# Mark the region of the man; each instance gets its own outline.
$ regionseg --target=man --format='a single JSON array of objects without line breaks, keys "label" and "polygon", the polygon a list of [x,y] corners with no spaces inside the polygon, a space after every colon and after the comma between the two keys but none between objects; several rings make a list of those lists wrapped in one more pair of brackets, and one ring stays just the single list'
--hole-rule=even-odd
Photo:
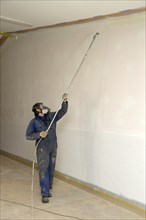
[{"label": "man", "polygon": [[[41,190],[42,200],[43,203],[47,203],[49,202],[49,198],[47,197],[51,197],[50,189],[52,189],[53,177],[55,168],[57,149],[56,124],[58,120],[62,118],[67,111],[68,107],[68,100],[67,102],[68,95],[65,93],[62,97],[63,100],[61,109],[57,113],[55,119],[54,116],[56,112],[51,112],[49,108],[43,105],[43,103],[37,103],[33,105],[32,110],[34,112],[35,118],[32,119],[29,124],[26,131],[26,138],[29,140],[36,140],[37,151],[38,172],[39,172],[40,186]],[[53,118],[54,118],[54,120],[48,132],[46,131],[50,124]],[[39,143],[38,145],[37,147],[37,143]]]}]

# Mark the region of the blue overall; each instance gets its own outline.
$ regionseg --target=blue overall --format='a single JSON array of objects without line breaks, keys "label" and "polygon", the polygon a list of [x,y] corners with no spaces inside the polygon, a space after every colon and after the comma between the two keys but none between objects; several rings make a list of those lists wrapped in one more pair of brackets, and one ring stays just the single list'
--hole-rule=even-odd
[{"label": "blue overall", "polygon": [[[49,195],[49,191],[52,187],[54,173],[56,160],[57,150],[57,143],[56,128],[56,124],[58,120],[62,118],[67,111],[68,107],[68,102],[63,102],[61,108],[58,112],[50,129],[49,130],[47,137],[42,139],[37,148],[37,158],[39,175],[41,191],[42,196],[48,197],[47,196]],[[26,138],[29,140],[36,140],[36,145],[40,138],[40,132],[42,131],[46,131],[55,114],[55,112],[49,112],[49,113],[43,116],[37,116],[31,120],[27,128],[26,133]]]}]

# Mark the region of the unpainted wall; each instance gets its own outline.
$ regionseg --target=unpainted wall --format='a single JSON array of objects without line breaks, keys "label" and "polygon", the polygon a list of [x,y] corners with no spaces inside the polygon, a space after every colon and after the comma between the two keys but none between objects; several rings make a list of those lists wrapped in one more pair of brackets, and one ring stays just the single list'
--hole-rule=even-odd
[{"label": "unpainted wall", "polygon": [[124,18],[120,18],[115,20],[108,20],[86,24],[38,31],[17,36],[18,40],[10,39],[1,47],[1,149],[33,161],[34,142],[25,140],[25,131],[29,121],[32,119],[33,115],[31,111],[32,105],[36,102],[40,101],[47,105],[54,111],[56,110],[63,94],[69,85],[91,42],[95,33],[99,31],[100,35],[96,39],[85,60],[80,70],[74,80],[69,91],[69,109],[67,114],[58,124],[57,132],[58,134],[58,145],[57,170],[65,174],[77,179],[96,186],[131,200],[144,204],[145,163],[144,124],[145,119],[144,110],[144,91],[145,87],[144,83],[145,65],[145,20],[144,15],[137,15]]}]

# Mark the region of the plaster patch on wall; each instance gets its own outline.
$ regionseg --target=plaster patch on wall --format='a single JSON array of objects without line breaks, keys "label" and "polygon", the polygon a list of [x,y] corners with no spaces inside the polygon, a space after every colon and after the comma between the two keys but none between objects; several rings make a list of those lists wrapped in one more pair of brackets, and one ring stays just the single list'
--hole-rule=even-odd
[{"label": "plaster patch on wall", "polygon": [[146,121],[142,120],[138,123],[143,127],[145,127],[145,122]]},{"label": "plaster patch on wall", "polygon": [[126,122],[123,118],[119,118],[115,117],[114,120],[115,123],[120,126],[123,126],[127,124]]},{"label": "plaster patch on wall", "polygon": [[124,107],[128,110],[134,106],[136,104],[135,99],[134,97],[130,96],[128,96],[125,100],[123,104]]},{"label": "plaster patch on wall", "polygon": [[117,52],[122,50],[123,48],[122,43],[120,42],[116,42],[115,45],[115,49]]},{"label": "plaster patch on wall", "polygon": [[126,68],[127,69],[127,73],[128,72],[134,71],[135,65],[134,63],[129,63]]},{"label": "plaster patch on wall", "polygon": [[104,100],[104,104],[107,105],[111,104],[110,103],[110,99],[107,95]]},{"label": "plaster patch on wall", "polygon": [[131,109],[135,104],[135,98],[131,96],[128,96],[124,101],[122,105],[120,110],[116,113],[115,114],[114,121],[117,125],[122,126],[128,125],[127,124],[127,120],[124,119],[124,115],[128,113],[126,112],[130,110],[128,109]]}]

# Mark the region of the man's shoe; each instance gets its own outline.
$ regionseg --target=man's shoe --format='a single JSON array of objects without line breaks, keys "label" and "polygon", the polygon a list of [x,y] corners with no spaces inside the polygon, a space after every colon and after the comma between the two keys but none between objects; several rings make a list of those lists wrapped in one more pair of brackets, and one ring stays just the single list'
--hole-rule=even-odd
[{"label": "man's shoe", "polygon": [[49,203],[49,198],[45,196],[42,196],[42,203]]},{"label": "man's shoe", "polygon": [[52,197],[52,194],[50,193],[49,192],[48,197]]}]

